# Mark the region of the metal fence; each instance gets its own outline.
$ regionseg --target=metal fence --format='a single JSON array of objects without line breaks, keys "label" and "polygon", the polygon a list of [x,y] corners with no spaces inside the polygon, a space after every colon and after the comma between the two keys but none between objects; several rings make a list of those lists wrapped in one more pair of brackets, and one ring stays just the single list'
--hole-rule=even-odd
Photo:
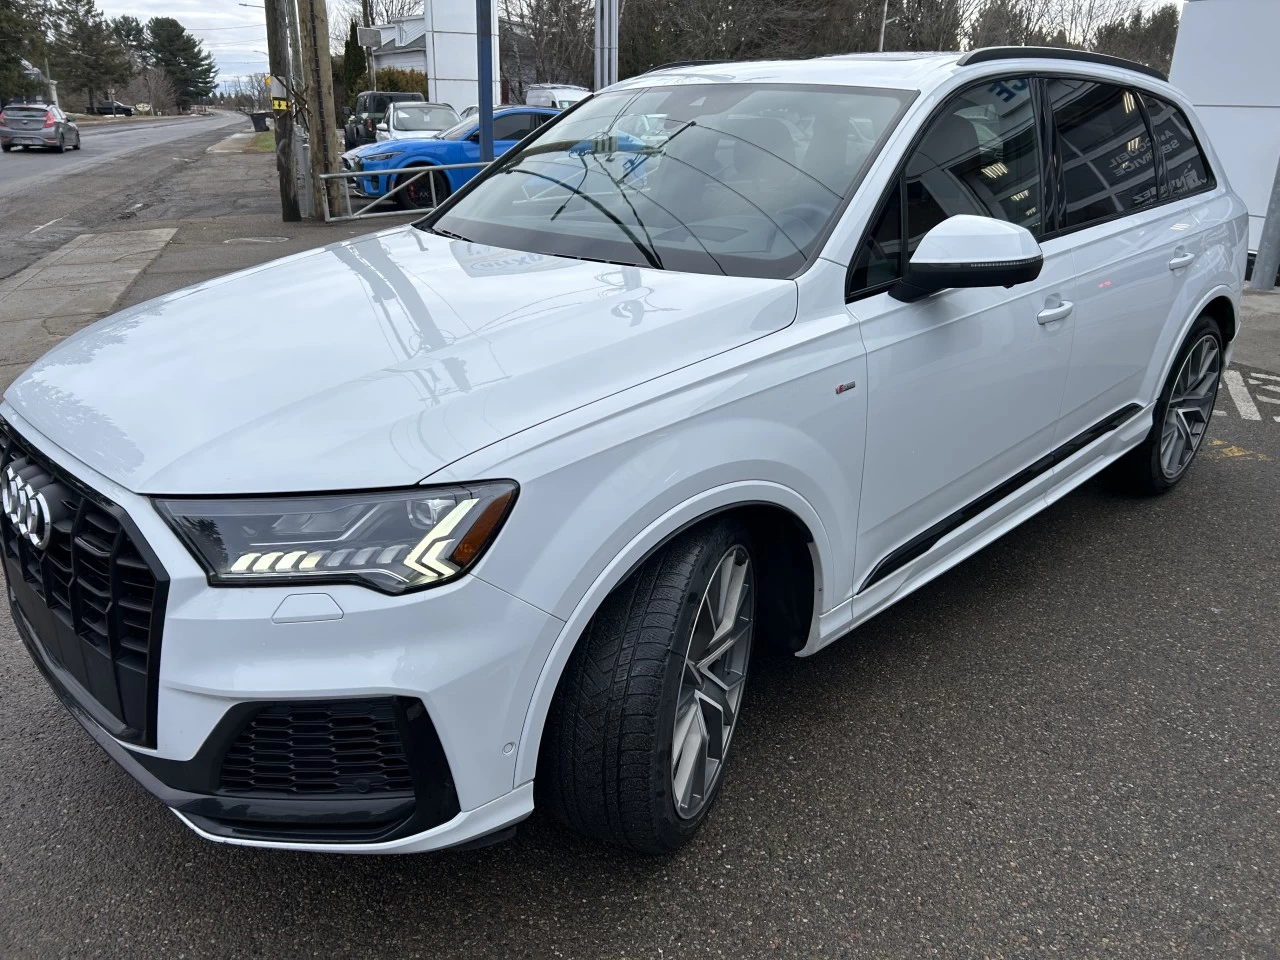
[{"label": "metal fence", "polygon": [[[396,202],[395,195],[424,176],[438,172],[456,169],[480,169],[488,164],[483,161],[441,165],[414,166],[370,171],[354,170],[322,174],[324,181],[341,181],[343,186],[342,211],[331,210],[327,189],[318,191],[323,207],[324,221],[339,222],[409,215],[418,216],[436,207],[446,196],[436,197],[436,177],[428,176],[431,205],[397,210],[375,210],[385,201]],[[388,176],[393,181],[386,192],[373,198],[353,194],[352,181],[368,178],[376,179]],[[353,205],[363,201],[365,205],[352,212]]]}]

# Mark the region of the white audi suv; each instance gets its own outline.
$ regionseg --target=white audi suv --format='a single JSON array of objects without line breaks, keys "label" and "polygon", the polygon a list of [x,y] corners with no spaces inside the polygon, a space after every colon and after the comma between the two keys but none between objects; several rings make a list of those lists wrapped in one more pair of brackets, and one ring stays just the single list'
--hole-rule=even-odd
[{"label": "white audi suv", "polygon": [[538,805],[574,830],[644,852],[672,851],[694,835],[724,783],[753,653],[766,644],[809,656],[1105,469],[1136,490],[1156,495],[1181,481],[1202,443],[1237,327],[1248,221],[1185,97],[1144,66],[1080,52],[1003,47],[960,54],[877,55],[661,68],[602,90],[537,130],[423,220],[223,277],[128,309],[65,340],[16,380],[3,401],[3,564],[17,630],[52,688],[100,746],[187,824],[209,840],[270,847],[367,853],[420,851],[500,839]]}]

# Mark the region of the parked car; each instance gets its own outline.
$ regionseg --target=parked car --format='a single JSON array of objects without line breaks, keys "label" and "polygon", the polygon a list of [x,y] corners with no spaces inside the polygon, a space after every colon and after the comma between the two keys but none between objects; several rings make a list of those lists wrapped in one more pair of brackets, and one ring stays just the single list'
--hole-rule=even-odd
[{"label": "parked car", "polygon": [[50,104],[36,103],[9,103],[0,110],[0,150],[8,154],[15,145],[26,149],[35,146],[48,148],[60,153],[69,148],[79,150],[81,146],[80,132],[75,121],[58,107]]},{"label": "parked car", "polygon": [[[552,120],[419,220],[136,305],[63,341],[13,383],[3,401],[1,556],[18,633],[60,698],[105,751],[201,836],[226,843],[309,851],[412,852],[495,840],[538,806],[576,831],[643,852],[669,852],[692,838],[725,784],[754,647],[814,654],[1105,469],[1146,495],[1175,488],[1193,466],[1237,332],[1248,222],[1186,98],[1147,67],[1077,51],[1002,47],[959,54],[869,55],[677,68],[631,77]],[[800,700],[766,719],[823,737]],[[1211,475],[1184,494],[1213,511]],[[1043,589],[1078,595],[1080,580],[1053,575]]]},{"label": "parked car", "polygon": [[421,93],[392,91],[366,91],[358,94],[353,111],[344,127],[344,138],[345,148],[349,150],[361,144],[376,141],[376,127],[383,119],[390,104],[400,102],[425,102],[425,98]]},{"label": "parked car", "polygon": [[94,108],[93,112],[99,115],[106,115],[132,117],[134,111],[133,107],[122,103],[116,100],[112,100],[98,103]]},{"label": "parked car", "polygon": [[568,108],[591,95],[591,91],[584,87],[572,85],[546,84],[533,84],[527,88],[525,101],[527,105],[536,106],[546,106],[561,110]]},{"label": "parked car", "polygon": [[458,114],[449,105],[421,102],[403,102],[390,104],[383,120],[375,126],[376,138],[379,142],[396,139],[430,137],[452,127],[460,121]]},{"label": "parked car", "polygon": [[[343,170],[371,172],[409,167],[427,167],[480,162],[479,123],[474,116],[431,138],[401,139],[359,147],[342,155]],[[404,187],[391,195],[404,208],[429,208],[441,202],[476,175],[480,167],[433,171],[428,177],[412,173],[354,178],[356,194],[372,198],[380,197],[392,191],[397,184],[404,183]],[[495,156],[501,155],[521,139],[556,115],[557,111],[543,108],[513,107],[494,112],[493,131]]]}]

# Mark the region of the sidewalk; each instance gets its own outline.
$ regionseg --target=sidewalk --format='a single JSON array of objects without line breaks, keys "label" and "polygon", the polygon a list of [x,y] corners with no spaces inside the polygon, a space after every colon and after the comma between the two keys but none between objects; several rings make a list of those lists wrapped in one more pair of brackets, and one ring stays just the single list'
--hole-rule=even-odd
[{"label": "sidewalk", "polygon": [[81,235],[20,272],[0,281],[0,391],[7,387],[24,368],[65,337],[115,309],[118,302],[138,276],[152,263],[175,233],[175,228],[157,228],[119,233]]}]

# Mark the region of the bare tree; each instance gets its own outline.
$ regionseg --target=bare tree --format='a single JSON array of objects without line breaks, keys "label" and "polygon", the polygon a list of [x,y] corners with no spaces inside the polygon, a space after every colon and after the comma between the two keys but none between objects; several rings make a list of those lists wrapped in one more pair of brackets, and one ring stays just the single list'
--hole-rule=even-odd
[{"label": "bare tree", "polygon": [[331,46],[340,48],[344,45],[351,21],[364,26],[364,7],[368,6],[371,25],[384,25],[396,20],[413,16],[422,16],[424,11],[423,0],[328,0]]},{"label": "bare tree", "polygon": [[133,77],[125,90],[125,97],[134,103],[148,103],[153,113],[168,113],[175,112],[177,107],[177,91],[172,79],[166,71],[155,67],[150,67],[142,70]]}]

